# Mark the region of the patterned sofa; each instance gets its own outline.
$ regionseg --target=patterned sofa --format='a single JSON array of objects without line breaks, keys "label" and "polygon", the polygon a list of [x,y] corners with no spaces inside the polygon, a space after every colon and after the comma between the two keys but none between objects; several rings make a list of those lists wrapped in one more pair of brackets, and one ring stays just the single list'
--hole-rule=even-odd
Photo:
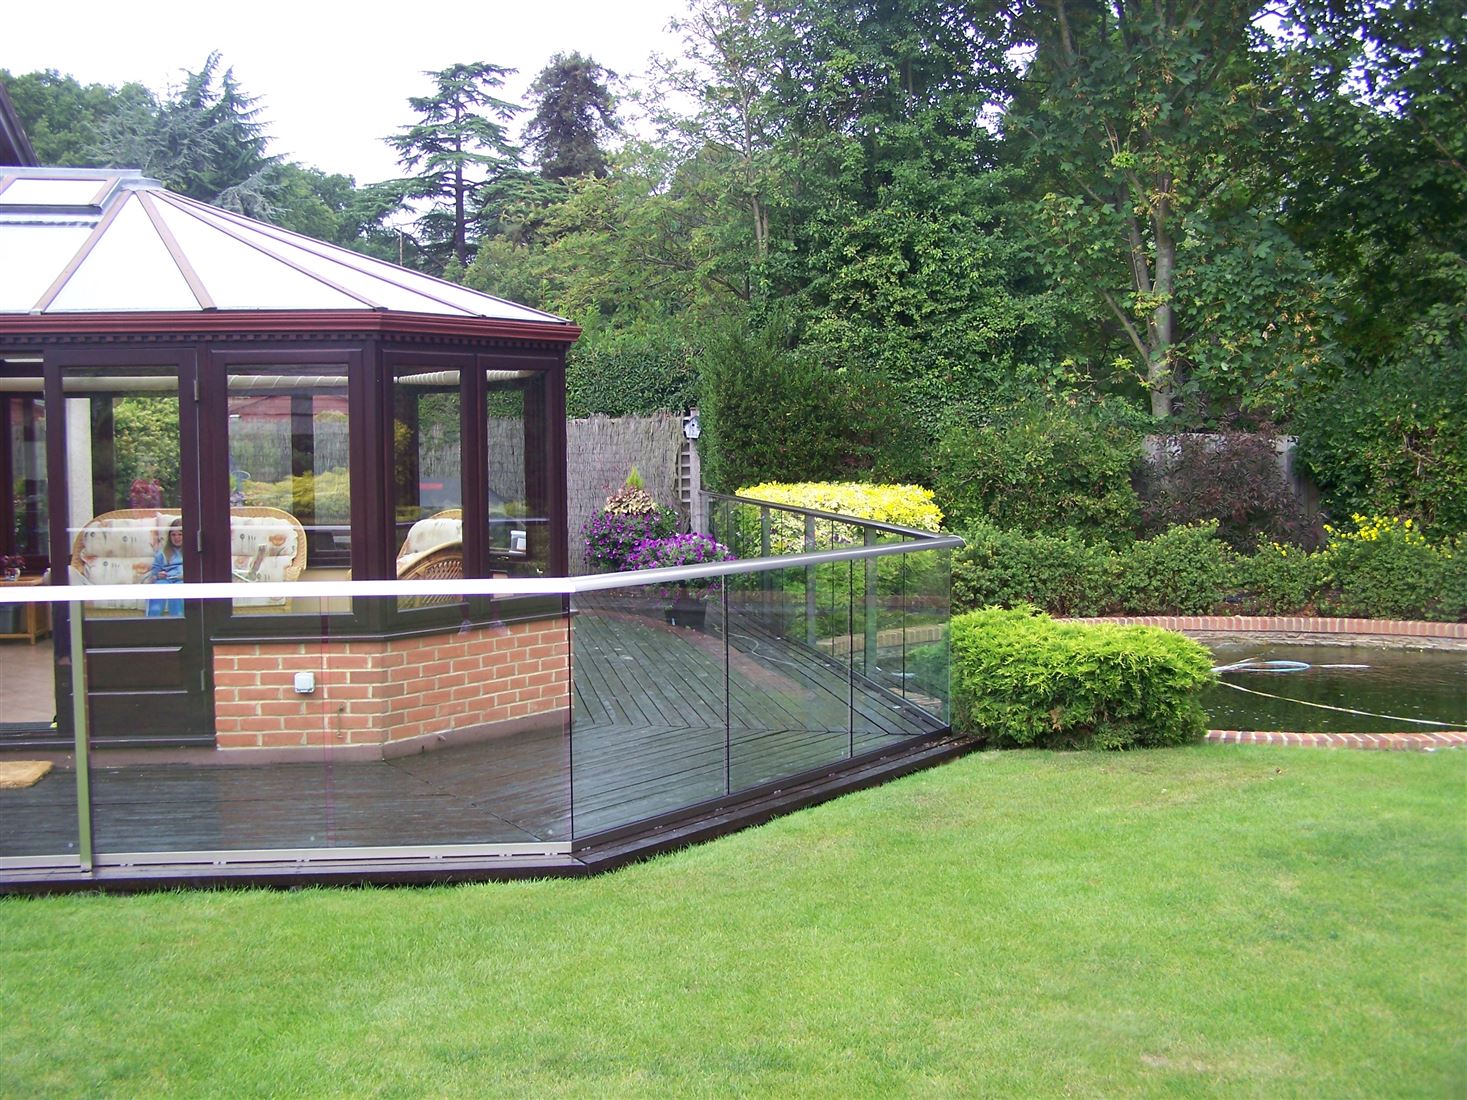
[{"label": "patterned sofa", "polygon": [[[144,584],[171,523],[181,515],[178,509],[122,509],[101,514],[86,523],[74,537],[69,572],[70,584]],[[301,524],[289,513],[270,507],[240,507],[231,509],[231,554],[234,577],[242,581],[294,581],[299,579],[306,563],[306,538]],[[152,592],[134,601],[100,601],[98,609],[141,610],[149,598],[161,598],[162,592]],[[263,606],[284,606],[285,599],[249,600],[236,603]]]}]

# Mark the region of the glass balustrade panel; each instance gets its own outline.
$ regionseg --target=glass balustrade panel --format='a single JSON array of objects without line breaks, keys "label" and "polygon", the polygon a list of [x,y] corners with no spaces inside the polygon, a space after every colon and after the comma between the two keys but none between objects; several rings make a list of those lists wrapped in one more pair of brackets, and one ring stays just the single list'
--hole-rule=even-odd
[{"label": "glass balustrade panel", "polygon": [[643,821],[725,795],[728,788],[726,661],[722,601],[717,589],[707,585],[649,585],[580,594],[572,602],[571,664],[573,689],[571,753],[575,838]]}]

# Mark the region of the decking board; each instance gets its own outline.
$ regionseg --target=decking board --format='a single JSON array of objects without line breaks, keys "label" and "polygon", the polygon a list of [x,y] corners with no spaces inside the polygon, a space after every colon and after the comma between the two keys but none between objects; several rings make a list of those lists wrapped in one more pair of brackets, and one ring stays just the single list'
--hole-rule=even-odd
[{"label": "decking board", "polygon": [[[648,614],[628,614],[625,601],[578,607],[572,642],[573,685],[569,736],[562,717],[512,735],[384,761],[346,763],[327,760],[248,766],[193,766],[178,763],[93,768],[92,801],[97,852],[202,851],[563,841],[579,836],[634,822],[785,776],[836,763],[850,754],[942,729],[940,722],[856,677],[842,664],[776,637],[744,614],[725,624],[719,608],[710,609],[708,634],[669,626]],[[55,771],[32,789],[0,792],[0,857],[75,850],[75,781],[70,772]]]}]

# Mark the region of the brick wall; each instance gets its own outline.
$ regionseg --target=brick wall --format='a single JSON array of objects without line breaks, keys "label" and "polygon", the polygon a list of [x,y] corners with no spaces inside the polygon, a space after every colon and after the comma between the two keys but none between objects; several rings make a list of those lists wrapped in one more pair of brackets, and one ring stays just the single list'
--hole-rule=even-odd
[{"label": "brick wall", "polygon": [[[406,638],[360,641],[219,643],[213,649],[216,744],[220,750],[350,748],[389,755],[423,749],[457,738],[494,734],[494,727],[566,709],[570,687],[567,623],[558,618]],[[315,693],[296,694],[293,680],[299,671],[315,674]]]}]

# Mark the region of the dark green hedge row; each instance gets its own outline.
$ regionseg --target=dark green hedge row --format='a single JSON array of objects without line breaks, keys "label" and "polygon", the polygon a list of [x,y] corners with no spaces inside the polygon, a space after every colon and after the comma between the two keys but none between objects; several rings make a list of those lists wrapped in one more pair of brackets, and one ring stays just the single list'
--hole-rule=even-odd
[{"label": "dark green hedge row", "polygon": [[1332,531],[1325,546],[1315,552],[1263,541],[1252,554],[1237,554],[1219,539],[1213,523],[1174,527],[1154,537],[1118,548],[1086,541],[1076,534],[1034,534],[977,524],[962,532],[968,543],[952,560],[954,610],[993,606],[1033,605],[1060,616],[1196,614],[1307,614],[1458,621],[1467,618],[1467,537],[1430,543],[1404,521],[1359,516],[1352,529]]},{"label": "dark green hedge row", "polygon": [[775,334],[722,334],[709,339],[702,372],[702,456],[705,484],[718,491],[733,492],[738,486],[769,482],[812,482],[866,480],[908,480],[920,448],[913,443],[911,419],[888,383],[873,374],[851,370],[831,370],[782,348]]},{"label": "dark green hedge row", "polygon": [[994,747],[1087,748],[1117,749],[1178,744],[1202,738],[1208,726],[1198,693],[1213,680],[1211,656],[1204,647],[1179,634],[1152,628],[1060,623],[1029,609],[987,609],[959,616],[951,622],[951,684],[954,731],[980,738]]},{"label": "dark green hedge row", "polygon": [[584,417],[596,414],[611,416],[646,415],[661,411],[682,412],[699,404],[699,349],[687,344],[643,345],[589,349],[573,346],[567,358],[567,416]]}]

